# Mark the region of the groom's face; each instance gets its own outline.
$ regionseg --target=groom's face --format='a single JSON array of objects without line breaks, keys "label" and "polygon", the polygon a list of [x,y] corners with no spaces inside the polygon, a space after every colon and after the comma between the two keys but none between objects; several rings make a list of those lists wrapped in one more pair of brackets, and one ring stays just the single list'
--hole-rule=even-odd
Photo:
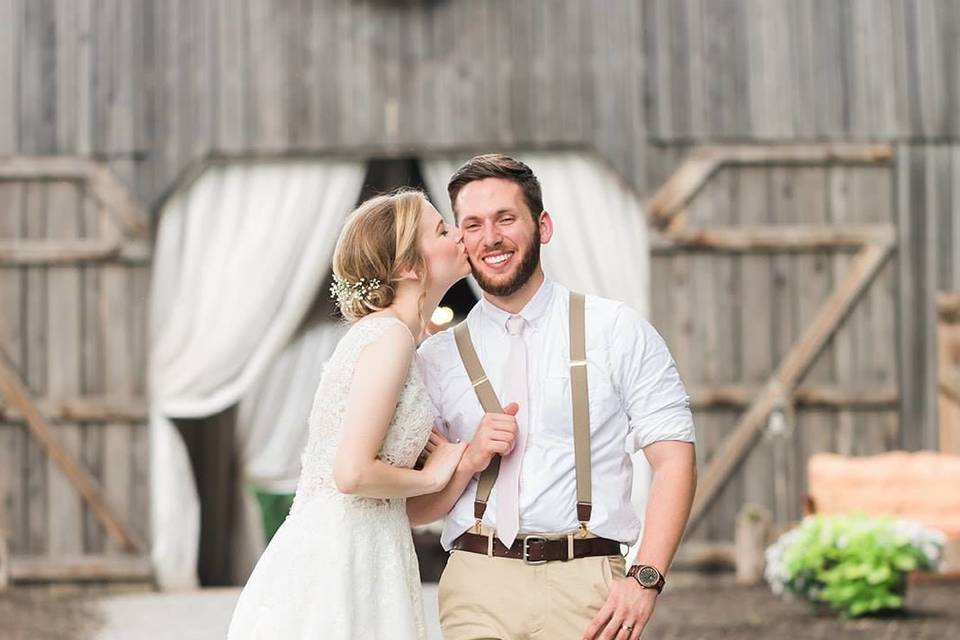
[{"label": "groom's face", "polygon": [[509,180],[498,178],[488,178],[468,183],[460,190],[454,205],[473,274],[483,290],[494,296],[507,297],[519,290],[529,279],[539,265],[540,245],[549,241],[553,229],[548,213],[540,212],[534,217],[526,206],[520,186]]}]

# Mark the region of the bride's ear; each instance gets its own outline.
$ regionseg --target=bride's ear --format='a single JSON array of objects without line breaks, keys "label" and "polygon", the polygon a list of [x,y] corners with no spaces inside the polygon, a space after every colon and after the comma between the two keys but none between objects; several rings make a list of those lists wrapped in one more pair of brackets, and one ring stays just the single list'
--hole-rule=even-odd
[{"label": "bride's ear", "polygon": [[402,268],[398,270],[397,277],[398,279],[403,280],[419,281],[421,278],[421,276],[415,268],[410,267],[408,268]]}]

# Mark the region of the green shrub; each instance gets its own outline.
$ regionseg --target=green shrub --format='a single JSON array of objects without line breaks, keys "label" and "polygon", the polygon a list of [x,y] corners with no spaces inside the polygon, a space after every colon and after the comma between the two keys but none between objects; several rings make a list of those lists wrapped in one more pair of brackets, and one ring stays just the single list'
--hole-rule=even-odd
[{"label": "green shrub", "polygon": [[765,576],[775,594],[791,592],[815,605],[824,604],[850,617],[903,608],[907,572],[915,570],[936,570],[945,538],[942,533],[914,522],[854,514],[850,515],[809,516],[796,528],[786,533],[767,549]]}]

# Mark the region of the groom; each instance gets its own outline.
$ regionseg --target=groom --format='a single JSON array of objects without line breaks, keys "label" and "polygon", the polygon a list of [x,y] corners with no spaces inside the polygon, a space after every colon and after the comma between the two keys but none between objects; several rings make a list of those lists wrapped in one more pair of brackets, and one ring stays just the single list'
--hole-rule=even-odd
[{"label": "groom", "polygon": [[[484,293],[463,324],[429,338],[420,348],[428,390],[448,428],[448,438],[470,441],[453,482],[414,519],[430,520],[448,513],[440,541],[452,553],[439,585],[440,620],[446,640],[568,638],[636,640],[649,620],[686,524],[695,488],[694,427],[686,393],[668,349],[654,328],[623,302],[574,293],[545,276],[540,263],[540,246],[548,244],[554,231],[552,219],[543,209],[539,182],[528,166],[505,155],[482,155],[467,161],[449,180],[448,191],[474,275]],[[635,543],[642,525],[630,502],[633,472],[630,454],[641,448],[654,469],[643,537],[634,565],[627,573],[620,545]]]}]

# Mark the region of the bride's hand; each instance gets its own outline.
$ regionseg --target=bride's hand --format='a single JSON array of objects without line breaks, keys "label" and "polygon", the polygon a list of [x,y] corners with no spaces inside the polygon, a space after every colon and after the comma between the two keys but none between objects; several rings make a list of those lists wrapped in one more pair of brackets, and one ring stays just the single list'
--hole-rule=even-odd
[{"label": "bride's hand", "polygon": [[428,456],[423,468],[424,472],[430,474],[433,478],[437,491],[443,489],[449,482],[456,470],[466,448],[466,443],[451,443],[440,433],[435,428],[431,434],[425,450]]}]

